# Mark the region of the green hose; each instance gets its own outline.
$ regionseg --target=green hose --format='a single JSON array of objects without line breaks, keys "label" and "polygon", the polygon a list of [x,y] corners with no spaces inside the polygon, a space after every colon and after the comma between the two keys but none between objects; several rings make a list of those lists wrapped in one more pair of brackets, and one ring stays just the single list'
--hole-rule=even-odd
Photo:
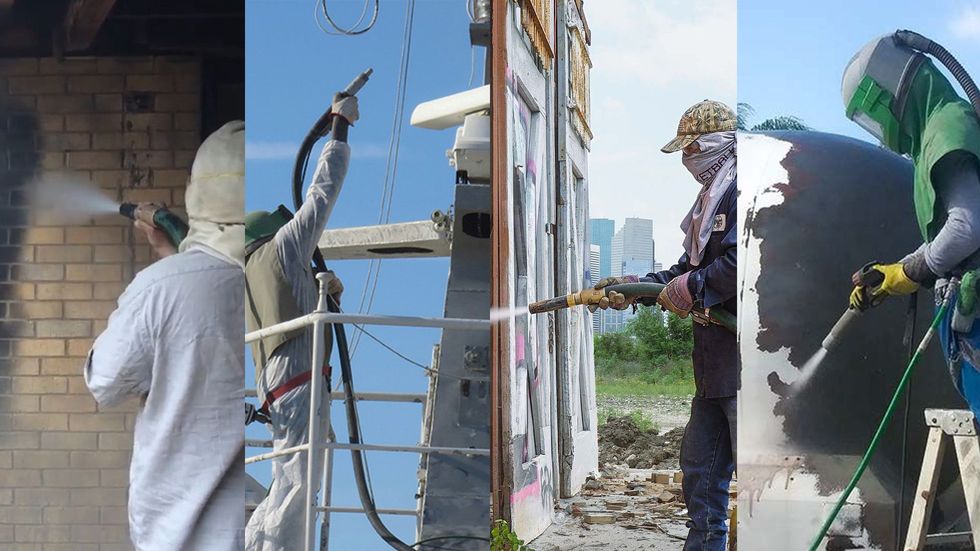
[{"label": "green hose", "polygon": [[816,551],[851,493],[854,489],[866,470],[884,432],[908,383],[913,369],[932,338],[939,324],[947,312],[951,298],[959,284],[958,280],[951,280],[941,306],[926,333],[908,364],[896,390],[872,439],[853,476],[830,514],[823,524],[818,534],[809,547],[809,551]]}]

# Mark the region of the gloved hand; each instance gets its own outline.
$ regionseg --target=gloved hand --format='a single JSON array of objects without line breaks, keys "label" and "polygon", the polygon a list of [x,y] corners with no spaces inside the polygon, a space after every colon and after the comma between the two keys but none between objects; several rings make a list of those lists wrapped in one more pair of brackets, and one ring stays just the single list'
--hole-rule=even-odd
[{"label": "gloved hand", "polygon": [[920,284],[909,277],[901,263],[875,264],[870,268],[884,275],[884,279],[880,285],[867,289],[862,284],[860,271],[851,276],[855,287],[850,296],[849,304],[852,308],[863,310],[876,305],[886,296],[908,295],[917,291]]},{"label": "gloved hand", "polygon": [[[611,292],[601,299],[597,305],[588,305],[589,311],[593,313],[598,309],[603,309],[612,308],[616,310],[624,310],[630,306],[631,302],[627,301],[625,295],[615,292]],[[609,277],[601,279],[594,287],[594,289],[601,289],[608,286],[626,283],[634,283],[639,282],[639,276],[635,275],[625,275],[627,276]]]},{"label": "gloved hand", "polygon": [[263,423],[270,423],[271,421],[268,416],[257,408],[251,403],[245,401],[245,425],[248,425],[255,421],[259,421]]},{"label": "gloved hand", "polygon": [[359,118],[359,114],[358,101],[356,96],[350,96],[342,97],[338,94],[334,99],[331,109],[333,116],[339,116],[343,118],[352,126]]},{"label": "gloved hand", "polygon": [[687,318],[694,305],[694,300],[689,288],[688,284],[690,273],[689,271],[670,280],[658,297],[657,302],[665,309],[675,313],[682,318]]},{"label": "gloved hand", "polygon": [[344,289],[342,282],[331,269],[326,271],[331,277],[327,280],[327,294],[332,297],[338,306],[340,305],[340,299]]}]

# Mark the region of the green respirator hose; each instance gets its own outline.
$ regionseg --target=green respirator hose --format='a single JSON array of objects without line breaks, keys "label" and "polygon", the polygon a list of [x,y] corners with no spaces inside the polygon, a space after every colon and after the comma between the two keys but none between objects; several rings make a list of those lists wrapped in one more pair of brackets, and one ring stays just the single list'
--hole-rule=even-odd
[{"label": "green respirator hose", "polygon": [[951,298],[954,294],[959,284],[958,280],[953,279],[950,283],[942,303],[927,331],[909,362],[871,441],[850,481],[842,493],[830,514],[823,524],[818,534],[809,546],[809,551],[817,551],[829,529],[869,465],[871,459],[891,419],[908,383],[914,368],[933,337],[938,326],[948,310]]}]

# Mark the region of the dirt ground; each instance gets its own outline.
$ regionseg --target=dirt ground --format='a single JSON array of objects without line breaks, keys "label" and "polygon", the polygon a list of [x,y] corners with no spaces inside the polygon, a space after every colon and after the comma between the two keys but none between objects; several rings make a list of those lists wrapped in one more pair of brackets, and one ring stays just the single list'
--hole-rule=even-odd
[{"label": "dirt ground", "polygon": [[[620,413],[624,417],[611,417],[599,428],[600,476],[587,482],[580,495],[559,501],[556,505],[555,523],[529,545],[535,551],[558,551],[600,549],[628,551],[638,550],[673,551],[682,549],[685,541],[687,512],[682,499],[678,459],[689,400],[684,397],[600,397],[598,403]],[[643,431],[626,414],[638,410],[654,420],[654,429]]]}]

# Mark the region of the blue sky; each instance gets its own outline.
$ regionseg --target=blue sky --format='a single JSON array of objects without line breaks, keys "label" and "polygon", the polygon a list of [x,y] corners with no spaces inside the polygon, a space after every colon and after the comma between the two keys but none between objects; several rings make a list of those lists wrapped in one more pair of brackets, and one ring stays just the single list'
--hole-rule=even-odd
[{"label": "blue sky", "polygon": [[789,2],[772,0],[740,0],[738,4],[738,100],[752,105],[756,111],[755,123],[771,116],[786,114],[798,116],[814,129],[874,141],[872,137],[846,118],[840,93],[841,74],[855,52],[872,39],[900,28],[914,30],[943,45],[961,62],[976,80],[980,74],[980,0],[949,0],[934,2],[862,2],[835,0],[816,2]]},{"label": "blue sky", "polygon": [[[273,209],[279,202],[291,207],[290,182],[295,150],[307,130],[328,105],[333,94],[369,66],[376,71],[359,95],[362,119],[350,133],[353,160],[329,228],[377,224],[405,20],[405,1],[382,1],[379,22],[369,33],[351,38],[322,34],[312,19],[312,0],[246,0],[247,209]],[[453,144],[454,130],[436,131],[409,127],[410,112],[418,103],[467,89],[472,65],[465,3],[458,0],[422,0],[416,6],[402,140],[391,221],[425,220],[433,210],[451,207],[454,176],[444,154]],[[443,316],[448,259],[387,260],[382,268],[373,312],[398,315]],[[356,390],[425,393],[426,379],[421,371],[364,338],[353,360]],[[414,508],[418,456],[410,454],[368,454],[378,507]],[[416,444],[420,430],[421,406],[414,404],[360,404],[364,438],[369,443]],[[331,534],[331,549],[388,550],[376,536],[363,515],[335,514]],[[428,365],[439,330],[377,327],[369,330],[411,358]],[[356,310],[366,279],[367,261],[342,261],[330,265],[345,284],[343,307]],[[335,505],[359,505],[347,452],[337,452],[333,497]],[[360,12],[361,1],[328,2],[338,22],[352,22]],[[396,534],[410,544],[414,539],[414,518],[386,516],[385,521]],[[347,439],[340,404],[332,409],[339,439]],[[248,471],[266,484],[269,479],[268,464]],[[482,50],[478,50],[475,83],[482,79]],[[248,437],[269,437],[266,430],[253,426]],[[249,364],[248,385],[255,381]]]}]

